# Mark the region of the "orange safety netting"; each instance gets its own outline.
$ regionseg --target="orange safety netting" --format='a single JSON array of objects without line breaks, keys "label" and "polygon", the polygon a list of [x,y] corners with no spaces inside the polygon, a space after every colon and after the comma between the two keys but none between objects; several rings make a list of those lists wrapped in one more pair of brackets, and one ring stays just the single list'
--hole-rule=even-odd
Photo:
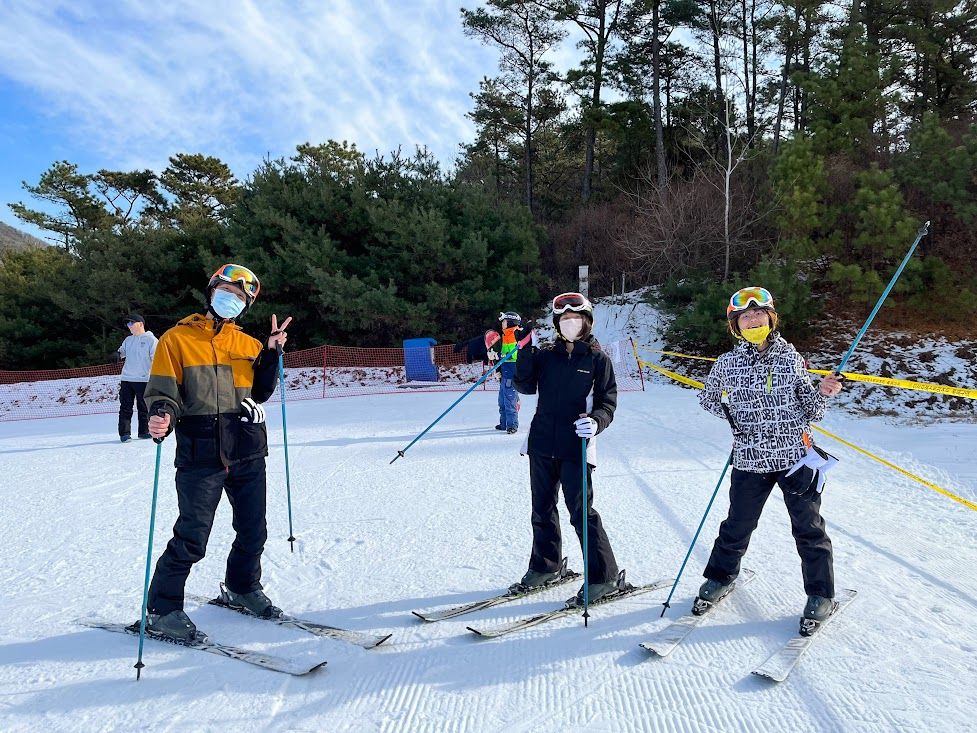
[{"label": "orange safety netting", "polygon": [[[464,391],[478,381],[488,368],[482,362],[466,363],[464,352],[455,353],[451,345],[404,349],[400,348],[364,348],[327,345],[288,353],[284,356],[286,401],[379,394],[426,392]],[[106,364],[80,368],[20,372],[0,371],[0,421],[5,421],[117,412],[121,364]],[[642,390],[638,368],[628,340],[603,345],[614,363],[619,391]],[[481,390],[498,390],[498,382],[494,375],[477,388]],[[270,402],[281,399],[277,390]]]}]

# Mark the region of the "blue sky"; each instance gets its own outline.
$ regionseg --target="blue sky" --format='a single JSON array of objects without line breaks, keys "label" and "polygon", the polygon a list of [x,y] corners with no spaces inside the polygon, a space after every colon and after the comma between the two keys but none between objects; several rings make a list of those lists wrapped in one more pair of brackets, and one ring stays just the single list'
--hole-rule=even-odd
[{"label": "blue sky", "polygon": [[222,158],[242,180],[264,156],[287,157],[303,141],[349,140],[368,153],[425,144],[448,166],[456,158],[459,143],[472,139],[474,128],[465,116],[481,77],[497,73],[497,54],[463,35],[459,10],[464,0],[351,0],[273,1],[166,0],[113,2],[0,0],[0,221],[37,233],[17,221],[6,205],[13,201],[29,202],[20,181],[35,183],[51,162],[67,158],[83,170],[151,168],[159,173],[176,152],[201,152]]}]

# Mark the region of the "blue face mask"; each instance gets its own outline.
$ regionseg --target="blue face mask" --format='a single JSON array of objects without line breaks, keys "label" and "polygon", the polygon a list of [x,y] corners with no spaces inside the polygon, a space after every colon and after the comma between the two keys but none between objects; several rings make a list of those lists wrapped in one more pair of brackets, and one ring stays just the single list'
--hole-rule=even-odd
[{"label": "blue face mask", "polygon": [[214,291],[211,302],[211,308],[220,318],[227,319],[232,319],[237,317],[243,312],[245,305],[240,298],[233,294],[223,290],[218,289]]}]

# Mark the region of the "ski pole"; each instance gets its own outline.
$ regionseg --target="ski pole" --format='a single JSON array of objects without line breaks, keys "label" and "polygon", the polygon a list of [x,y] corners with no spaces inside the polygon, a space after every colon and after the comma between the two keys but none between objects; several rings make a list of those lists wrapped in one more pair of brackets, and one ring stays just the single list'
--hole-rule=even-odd
[{"label": "ski pole", "polygon": [[473,385],[418,435],[404,448],[398,451],[396,456],[390,461],[390,465],[398,459],[405,456],[405,453],[458,404],[486,380],[507,361],[517,354],[519,350],[513,350],[502,358],[494,367],[487,372]]},{"label": "ski pole", "polygon": [[[137,670],[137,682],[141,677],[141,669],[145,666],[142,660],[147,618],[148,591],[150,580],[150,575],[156,513],[161,456],[161,446],[164,438],[153,438],[156,445],[155,467],[148,541],[140,625],[137,662],[134,666]],[[162,416],[166,413],[159,408],[156,415]]]},{"label": "ski pole", "polygon": [[839,367],[835,370],[835,374],[840,374],[846,365],[860,341],[866,332],[905,268],[923,236],[927,235],[930,222],[926,221],[920,228],[914,241],[862,327],[843,358]]},{"label": "ski pole", "polygon": [[589,554],[588,531],[588,485],[587,438],[581,438],[582,476],[582,509],[583,513],[582,524],[582,548],[584,569],[583,590],[584,610],[583,617],[587,628],[589,620]]},{"label": "ski pole", "polygon": [[731,464],[733,456],[731,452],[722,470],[722,472],[689,547],[676,578],[666,600],[663,604],[664,607],[661,616],[670,608],[670,601],[675,590],[680,580],[695,545],[727,472]]},{"label": "ski pole", "polygon": [[280,388],[280,396],[282,416],[286,482],[288,516],[289,528],[289,536],[287,540],[290,544],[291,552],[294,552],[294,544],[295,538],[293,530],[292,510],[288,451],[285,388],[285,382],[283,360],[283,351],[282,344],[276,344],[278,356],[278,365]]}]

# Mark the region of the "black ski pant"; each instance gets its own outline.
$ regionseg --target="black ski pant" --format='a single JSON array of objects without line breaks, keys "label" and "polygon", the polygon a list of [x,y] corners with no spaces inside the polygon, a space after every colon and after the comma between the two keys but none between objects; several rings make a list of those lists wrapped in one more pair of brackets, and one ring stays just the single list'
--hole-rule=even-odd
[{"label": "black ski pant", "polygon": [[[756,528],[764,505],[773,488],[784,476],[786,472],[758,473],[732,469],[729,512],[720,529],[703,577],[726,584],[732,582],[739,574],[741,560],[747,550],[752,533]],[[804,589],[807,594],[834,598],[833,554],[831,542],[825,530],[825,522],[820,513],[821,496],[816,494],[814,499],[784,492],[784,500],[790,517],[792,533],[801,562]]]},{"label": "black ski pant", "polygon": [[[532,498],[533,545],[529,568],[541,572],[556,572],[560,567],[562,559],[561,533],[558,506],[559,489],[562,484],[564,500],[570,515],[570,519],[582,547],[583,532],[582,489],[582,463],[529,454]],[[600,517],[593,505],[592,467],[587,467],[588,480],[588,570],[590,583],[604,583],[617,579],[618,567]]]},{"label": "black ski pant", "polygon": [[262,588],[260,560],[267,537],[266,520],[266,487],[265,458],[259,458],[225,468],[221,465],[177,469],[176,478],[179,512],[173,531],[173,536],[157,563],[148,596],[148,611],[162,615],[183,608],[185,584],[193,564],[204,557],[216,510],[222,494],[226,493],[232,509],[232,524],[236,534],[226,565],[225,583],[229,589],[237,593],[246,593]]},{"label": "black ski pant", "polygon": [[118,427],[120,437],[131,435],[131,421],[133,413],[133,402],[135,401],[137,412],[138,434],[148,434],[148,423],[149,419],[148,408],[144,399],[144,394],[147,384],[143,382],[122,381],[120,388],[120,406]]}]

